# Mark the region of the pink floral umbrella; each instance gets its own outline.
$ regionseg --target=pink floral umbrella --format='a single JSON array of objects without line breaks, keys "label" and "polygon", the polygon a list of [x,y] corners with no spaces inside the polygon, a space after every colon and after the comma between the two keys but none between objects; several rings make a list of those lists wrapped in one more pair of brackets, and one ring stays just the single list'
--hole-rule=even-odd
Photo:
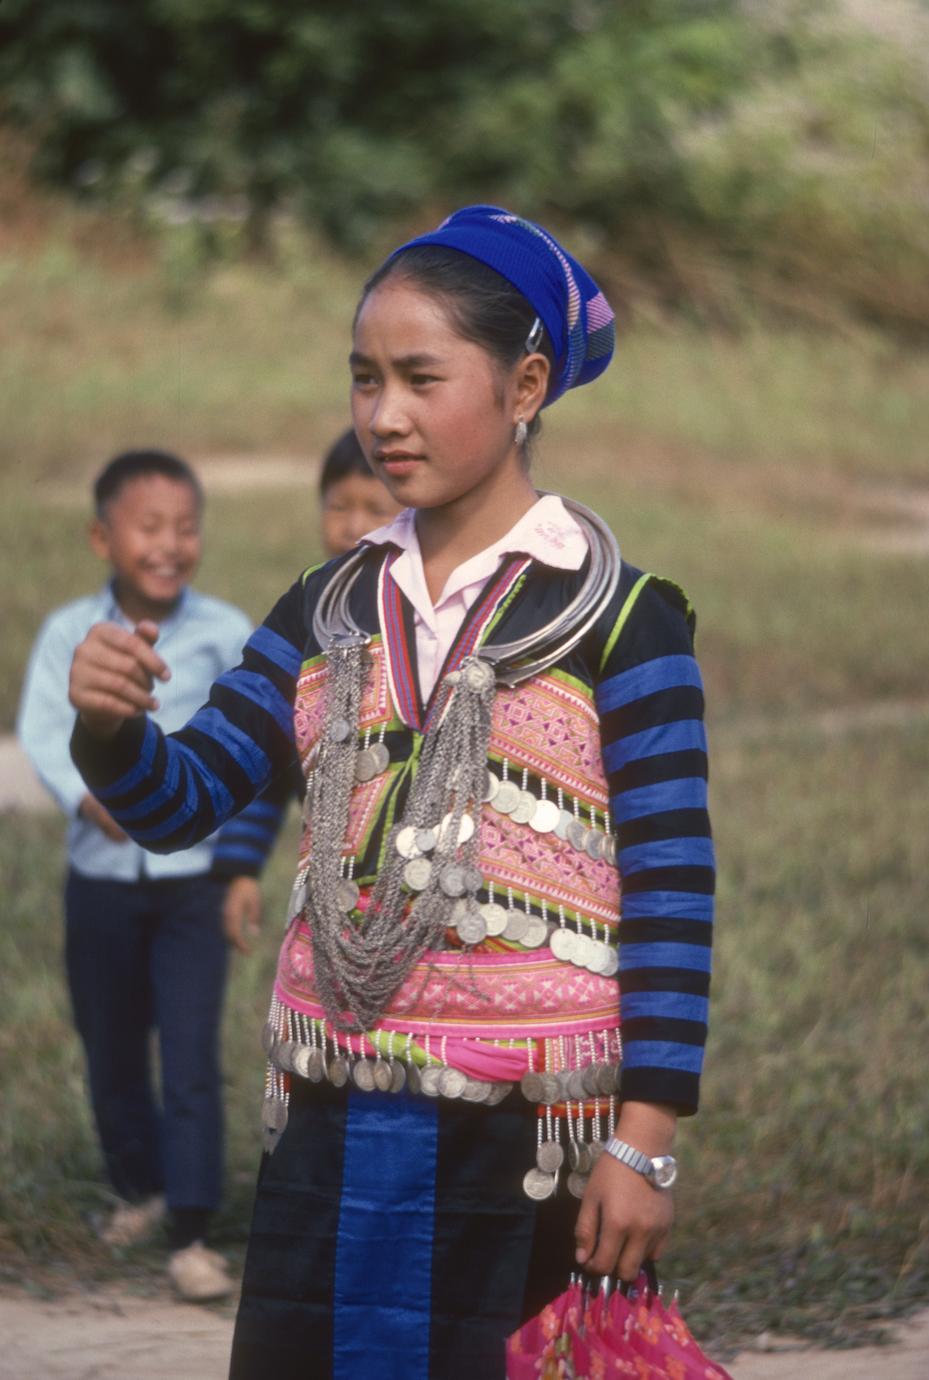
[{"label": "pink floral umbrella", "polygon": [[703,1353],[686,1324],[675,1301],[668,1309],[662,1304],[653,1272],[643,1274],[628,1293],[618,1291],[609,1296],[607,1285],[593,1297],[577,1282],[509,1338],[507,1344],[507,1380],[642,1380],[732,1380],[726,1371]]}]

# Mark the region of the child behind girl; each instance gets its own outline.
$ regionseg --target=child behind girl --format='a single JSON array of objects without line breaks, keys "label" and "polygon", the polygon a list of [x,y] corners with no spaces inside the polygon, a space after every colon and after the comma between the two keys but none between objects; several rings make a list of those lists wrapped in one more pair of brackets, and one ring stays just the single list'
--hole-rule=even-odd
[{"label": "child behind girl", "polygon": [[613,352],[613,314],[591,277],[545,230],[495,207],[470,207],[395,252],[365,285],[355,319],[351,363],[353,424],[369,462],[404,510],[351,553],[301,575],[246,646],[241,667],[216,683],[207,709],[168,739],[147,719],[153,680],[167,677],[152,627],[91,633],[73,661],[74,757],[106,807],[131,830],[162,819],[160,847],[182,846],[210,832],[299,756],[308,778],[306,824],[265,1039],[269,1059],[263,1120],[266,1140],[233,1353],[232,1377],[440,1380],[504,1376],[504,1338],[564,1287],[572,1267],[634,1279],[644,1257],[659,1257],[671,1226],[675,1120],[695,1111],[706,1024],[713,881],[700,677],[692,654],[693,612],[677,587],[621,562],[613,537],[594,513],[533,488],[527,463],[540,409],[601,374]]},{"label": "child behind girl", "polygon": [[373,474],[353,430],[349,428],[334,442],[325,455],[319,479],[319,495],[323,544],[328,557],[337,556],[349,552],[365,534],[396,516],[401,509],[380,479]]}]

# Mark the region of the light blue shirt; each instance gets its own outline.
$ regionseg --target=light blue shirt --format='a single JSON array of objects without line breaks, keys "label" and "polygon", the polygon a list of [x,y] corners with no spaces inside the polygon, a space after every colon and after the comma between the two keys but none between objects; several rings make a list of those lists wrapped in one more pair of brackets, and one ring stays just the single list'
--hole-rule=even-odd
[{"label": "light blue shirt", "polygon": [[[111,586],[53,611],[41,628],[29,659],[17,722],[18,737],[40,777],[69,818],[68,853],[71,866],[86,876],[120,881],[191,876],[210,871],[217,835],[185,851],[163,856],[150,853],[131,840],[119,844],[108,839],[99,828],[76,813],[88,790],[70,757],[69,744],[76,714],[68,700],[69,673],[74,651],[94,624],[108,620],[130,629],[132,625],[117,604]],[[173,613],[161,623],[157,649],[172,671],[171,681],[155,686],[160,708],[150,716],[168,733],[182,727],[205,701],[214,679],[240,662],[242,648],[253,628],[244,612],[225,602],[187,588]]]}]

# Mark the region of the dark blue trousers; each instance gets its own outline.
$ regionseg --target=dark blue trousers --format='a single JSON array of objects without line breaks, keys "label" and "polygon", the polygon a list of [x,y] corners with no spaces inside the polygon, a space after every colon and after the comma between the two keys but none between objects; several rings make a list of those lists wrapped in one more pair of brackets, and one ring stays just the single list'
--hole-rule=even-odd
[{"label": "dark blue trousers", "polygon": [[[219,1204],[222,1182],[222,1120],[219,1036],[228,949],[220,926],[224,884],[207,877],[117,882],[87,878],[71,870],[65,887],[66,963],[75,1022],[85,1049],[92,1107],[110,1181],[119,1195],[133,1201],[164,1191],[170,1209],[213,1209]],[[154,1092],[152,1030],[157,1031],[161,1071],[160,1100]]]}]

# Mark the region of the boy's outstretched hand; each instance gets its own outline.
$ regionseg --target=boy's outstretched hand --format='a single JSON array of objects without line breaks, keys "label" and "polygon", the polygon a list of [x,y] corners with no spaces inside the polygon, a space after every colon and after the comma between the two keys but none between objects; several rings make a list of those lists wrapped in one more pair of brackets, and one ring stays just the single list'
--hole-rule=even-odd
[{"label": "boy's outstretched hand", "polygon": [[250,954],[254,943],[260,932],[262,920],[262,901],[259,881],[254,877],[243,875],[232,879],[228,884],[222,911],[222,924],[226,941],[244,955]]},{"label": "boy's outstretched hand", "polygon": [[159,634],[158,624],[142,620],[131,633],[114,623],[95,624],[75,651],[70,674],[69,697],[88,731],[96,737],[104,738],[113,737],[125,720],[158,708],[158,702],[151,693],[154,680],[168,681],[170,670],[153,648]]},{"label": "boy's outstretched hand", "polygon": [[88,793],[81,800],[78,810],[79,815],[99,828],[107,838],[116,843],[121,844],[127,843],[129,837],[105,808],[93,795]]}]

